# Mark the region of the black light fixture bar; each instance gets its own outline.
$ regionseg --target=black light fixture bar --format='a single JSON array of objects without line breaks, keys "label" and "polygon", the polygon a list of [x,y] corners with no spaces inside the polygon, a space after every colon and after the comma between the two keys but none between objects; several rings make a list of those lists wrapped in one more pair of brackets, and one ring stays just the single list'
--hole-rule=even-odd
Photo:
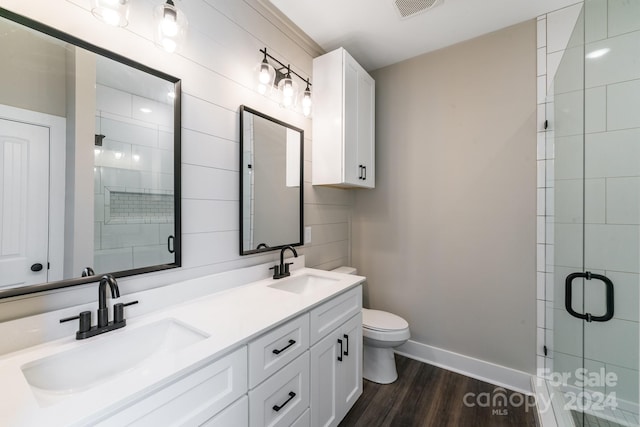
[{"label": "black light fixture bar", "polygon": [[286,70],[288,72],[296,76],[305,83],[309,86],[313,86],[310,82],[309,78],[304,78],[299,74],[292,70],[289,64],[286,65],[271,55],[267,53],[267,48],[265,47],[264,49],[260,49],[259,51],[272,60],[279,64],[281,68],[276,69],[277,73],[284,75],[287,73],[283,73],[282,70]]}]

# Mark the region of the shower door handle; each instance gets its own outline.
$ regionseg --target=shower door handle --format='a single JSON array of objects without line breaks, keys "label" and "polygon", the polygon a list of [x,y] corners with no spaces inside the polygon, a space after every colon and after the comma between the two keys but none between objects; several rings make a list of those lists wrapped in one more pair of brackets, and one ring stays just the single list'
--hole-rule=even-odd
[{"label": "shower door handle", "polygon": [[[567,276],[565,282],[565,309],[574,317],[585,320],[589,322],[595,321],[600,322],[604,322],[612,319],[614,314],[614,289],[613,282],[606,276],[588,272],[582,273],[572,273]],[[594,316],[590,313],[579,313],[574,310],[572,306],[572,281],[577,278],[583,278],[587,280],[596,279],[604,282],[606,289],[606,313],[602,316]]]},{"label": "shower door handle", "polygon": [[173,235],[169,235],[167,241],[167,246],[168,252],[173,254],[175,251],[175,243],[174,245],[175,238]]}]

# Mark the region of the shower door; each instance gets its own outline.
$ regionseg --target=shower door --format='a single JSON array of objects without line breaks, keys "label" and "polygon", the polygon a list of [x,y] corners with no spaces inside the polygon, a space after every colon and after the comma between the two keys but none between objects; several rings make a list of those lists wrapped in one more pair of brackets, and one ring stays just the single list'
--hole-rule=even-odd
[{"label": "shower door", "polygon": [[553,283],[553,304],[547,307],[547,327],[553,338],[547,337],[549,381],[554,387],[554,412],[558,421],[579,426],[638,426],[639,352],[640,223],[640,35],[640,0],[587,0],[562,57],[550,88],[547,106],[547,146],[553,153],[547,167],[547,234],[549,243],[553,243],[553,255],[547,263],[548,276]]}]

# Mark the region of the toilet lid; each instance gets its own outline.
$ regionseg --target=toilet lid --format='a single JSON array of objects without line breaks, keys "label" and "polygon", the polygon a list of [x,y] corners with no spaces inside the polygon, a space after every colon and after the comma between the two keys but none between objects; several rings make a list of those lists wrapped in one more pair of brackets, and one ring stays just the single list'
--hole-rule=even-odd
[{"label": "toilet lid", "polygon": [[402,318],[394,314],[387,312],[378,310],[366,309],[362,309],[363,319],[363,327],[370,329],[382,331],[402,330],[408,328],[408,322]]}]

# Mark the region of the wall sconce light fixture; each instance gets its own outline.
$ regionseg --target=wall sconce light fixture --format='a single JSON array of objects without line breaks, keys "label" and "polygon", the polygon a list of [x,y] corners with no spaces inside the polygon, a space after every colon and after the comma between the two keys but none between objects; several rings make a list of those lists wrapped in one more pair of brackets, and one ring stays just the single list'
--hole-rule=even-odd
[{"label": "wall sconce light fixture", "polygon": [[[154,9],[154,17],[156,29],[155,40],[156,44],[166,51],[171,53],[176,51],[182,44],[186,35],[188,24],[187,18],[183,12],[176,7],[173,0],[165,0],[167,1]],[[92,6],[91,12],[98,19],[110,25],[124,27],[128,24],[130,0],[92,0]]]},{"label": "wall sconce light fixture", "polygon": [[283,107],[288,108],[292,108],[296,106],[297,102],[298,86],[297,82],[293,81],[291,74],[290,65],[287,65],[286,69],[286,73],[283,78],[280,79],[277,85],[280,97],[280,103]]},{"label": "wall sconce light fixture", "polygon": [[124,27],[128,24],[129,12],[129,0],[92,0],[92,7],[91,11],[94,16],[100,20],[110,25]]},{"label": "wall sconce light fixture", "polygon": [[[298,103],[298,84],[292,77],[292,75],[306,83],[306,88],[301,97],[302,111],[307,118],[311,113],[311,107],[312,103],[311,96],[311,84],[309,78],[306,79],[291,69],[290,63],[286,65],[267,53],[267,47],[259,51],[264,54],[263,59],[256,68],[258,73],[258,92],[264,95],[269,95],[273,87],[277,88],[280,105],[286,108],[295,108]],[[269,59],[277,64],[277,68],[271,65]]]},{"label": "wall sconce light fixture", "polygon": [[258,90],[262,95],[266,95],[269,89],[273,87],[276,72],[273,66],[268,62],[267,58],[266,47],[263,53],[264,53],[264,58],[261,63],[259,63],[257,67],[258,77]]},{"label": "wall sconce light fixture", "polygon": [[166,3],[162,4],[155,8],[154,12],[154,16],[156,28],[156,44],[161,47],[166,51],[172,53],[176,51],[181,45],[185,37],[188,24],[186,17],[183,12],[176,7],[173,0],[166,0]]},{"label": "wall sconce light fixture", "polygon": [[302,108],[304,116],[307,117],[311,114],[311,109],[312,103],[310,85],[309,79],[307,79],[306,84],[307,82],[306,88],[303,94],[302,101]]}]

